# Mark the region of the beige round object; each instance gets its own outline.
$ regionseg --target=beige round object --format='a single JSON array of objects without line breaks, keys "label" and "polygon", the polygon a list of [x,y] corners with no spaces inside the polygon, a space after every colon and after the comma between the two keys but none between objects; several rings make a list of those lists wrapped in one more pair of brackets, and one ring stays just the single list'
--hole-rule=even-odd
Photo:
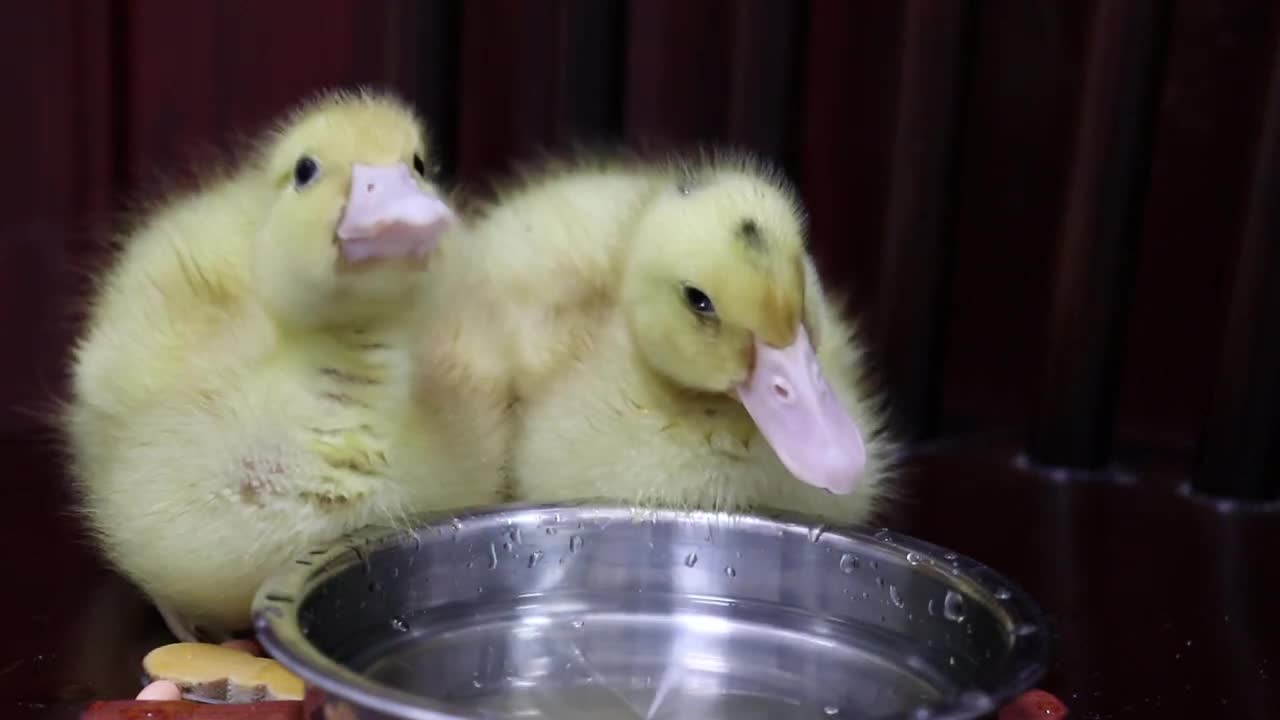
[{"label": "beige round object", "polygon": [[143,701],[178,701],[182,699],[182,693],[177,684],[167,680],[158,680],[150,683],[139,692],[136,699]]},{"label": "beige round object", "polygon": [[304,692],[304,683],[276,661],[268,658],[256,657],[240,649],[204,643],[176,643],[154,649],[143,660],[144,670],[150,679],[171,681],[187,696],[233,703],[292,700],[302,700]]}]

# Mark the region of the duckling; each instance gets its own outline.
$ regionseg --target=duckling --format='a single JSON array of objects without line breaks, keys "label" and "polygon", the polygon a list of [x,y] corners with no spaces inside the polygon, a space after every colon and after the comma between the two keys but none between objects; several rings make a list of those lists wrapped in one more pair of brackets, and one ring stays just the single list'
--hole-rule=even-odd
[{"label": "duckling", "polygon": [[518,499],[543,502],[605,497],[637,505],[729,512],[781,510],[804,513],[847,523],[865,523],[887,499],[890,449],[880,398],[871,390],[855,331],[825,287],[806,247],[805,219],[797,197],[782,175],[750,155],[720,153],[662,163],[568,163],[531,177],[473,220],[466,240],[443,252],[437,269],[449,265],[449,277],[427,283],[428,293],[469,294],[474,312],[432,325],[469,350],[473,371],[491,383],[506,382],[520,412],[509,461]]},{"label": "duckling", "polygon": [[154,601],[180,641],[223,640],[249,627],[251,599],[265,576],[291,557],[373,521],[395,523],[416,512],[490,502],[501,487],[503,406],[486,403],[464,386],[417,383],[410,367],[422,270],[456,216],[428,175],[429,150],[425,128],[411,109],[393,97],[362,91],[325,93],[288,114],[236,167],[154,207],[123,243],[115,262],[101,277],[87,312],[86,329],[72,351],[72,392],[62,417],[80,509],[106,556]]}]

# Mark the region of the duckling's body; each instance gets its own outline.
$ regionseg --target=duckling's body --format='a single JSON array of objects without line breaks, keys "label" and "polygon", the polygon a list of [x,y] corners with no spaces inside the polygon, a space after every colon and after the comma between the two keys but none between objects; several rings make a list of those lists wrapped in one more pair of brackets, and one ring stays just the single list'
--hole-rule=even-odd
[{"label": "duckling's body", "polygon": [[[73,396],[65,418],[83,509],[106,554],[156,601],[181,639],[197,639],[196,626],[214,638],[248,628],[251,597],[266,574],[298,553],[372,521],[395,522],[412,512],[492,501],[498,491],[503,449],[503,408],[456,386],[432,386],[431,393],[468,393],[471,403],[440,395],[424,403],[411,373],[409,350],[418,332],[415,307],[422,262],[450,216],[428,181],[408,175],[407,164],[422,164],[423,132],[411,112],[389,99],[364,96],[331,96],[298,112],[259,157],[207,188],[163,205],[128,239],[92,303],[87,331],[75,350]],[[305,174],[304,156],[320,169]],[[352,191],[367,189],[369,201]]]},{"label": "duckling's body", "polygon": [[[490,322],[484,334],[464,332],[478,323],[455,317],[462,343],[475,343],[474,358],[488,345],[503,362],[520,412],[510,461],[518,498],[537,502],[602,497],[655,506],[732,512],[775,509],[814,514],[842,522],[865,522],[887,494],[884,479],[888,452],[882,420],[863,380],[860,353],[850,328],[823,289],[804,245],[799,207],[778,177],[745,158],[731,157],[691,164],[562,167],[517,189],[473,223],[449,278],[429,287],[443,293],[451,282],[471,282]],[[780,402],[762,388],[776,374],[792,394]]]}]

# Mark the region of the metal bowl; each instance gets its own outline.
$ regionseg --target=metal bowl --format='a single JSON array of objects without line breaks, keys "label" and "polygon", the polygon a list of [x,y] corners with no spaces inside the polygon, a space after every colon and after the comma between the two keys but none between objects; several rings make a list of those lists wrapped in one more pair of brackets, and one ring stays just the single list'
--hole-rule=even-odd
[{"label": "metal bowl", "polygon": [[643,718],[765,718],[954,719],[982,717],[1040,681],[1049,656],[1048,629],[1038,606],[1012,583],[973,560],[894,532],[827,527],[793,515],[749,516],[667,511],[643,513],[607,503],[550,506],[512,505],[426,519],[412,531],[371,528],[299,558],[265,583],[254,602],[255,627],[264,648],[308,683],[306,717],[452,719],[493,718]]}]

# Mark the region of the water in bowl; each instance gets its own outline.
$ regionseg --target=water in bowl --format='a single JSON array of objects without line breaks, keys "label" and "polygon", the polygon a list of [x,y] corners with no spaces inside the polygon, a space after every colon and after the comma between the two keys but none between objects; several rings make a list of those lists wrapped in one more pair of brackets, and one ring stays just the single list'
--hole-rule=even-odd
[{"label": "water in bowl", "polygon": [[533,597],[451,612],[437,611],[411,622],[411,632],[390,634],[347,663],[370,678],[398,689],[502,717],[613,720],[673,720],[841,718],[873,719],[905,716],[954,692],[925,661],[906,662],[908,651],[874,629],[822,619],[784,609],[687,596],[646,599],[643,609],[609,607],[596,598],[567,598],[558,594],[554,599]]}]

